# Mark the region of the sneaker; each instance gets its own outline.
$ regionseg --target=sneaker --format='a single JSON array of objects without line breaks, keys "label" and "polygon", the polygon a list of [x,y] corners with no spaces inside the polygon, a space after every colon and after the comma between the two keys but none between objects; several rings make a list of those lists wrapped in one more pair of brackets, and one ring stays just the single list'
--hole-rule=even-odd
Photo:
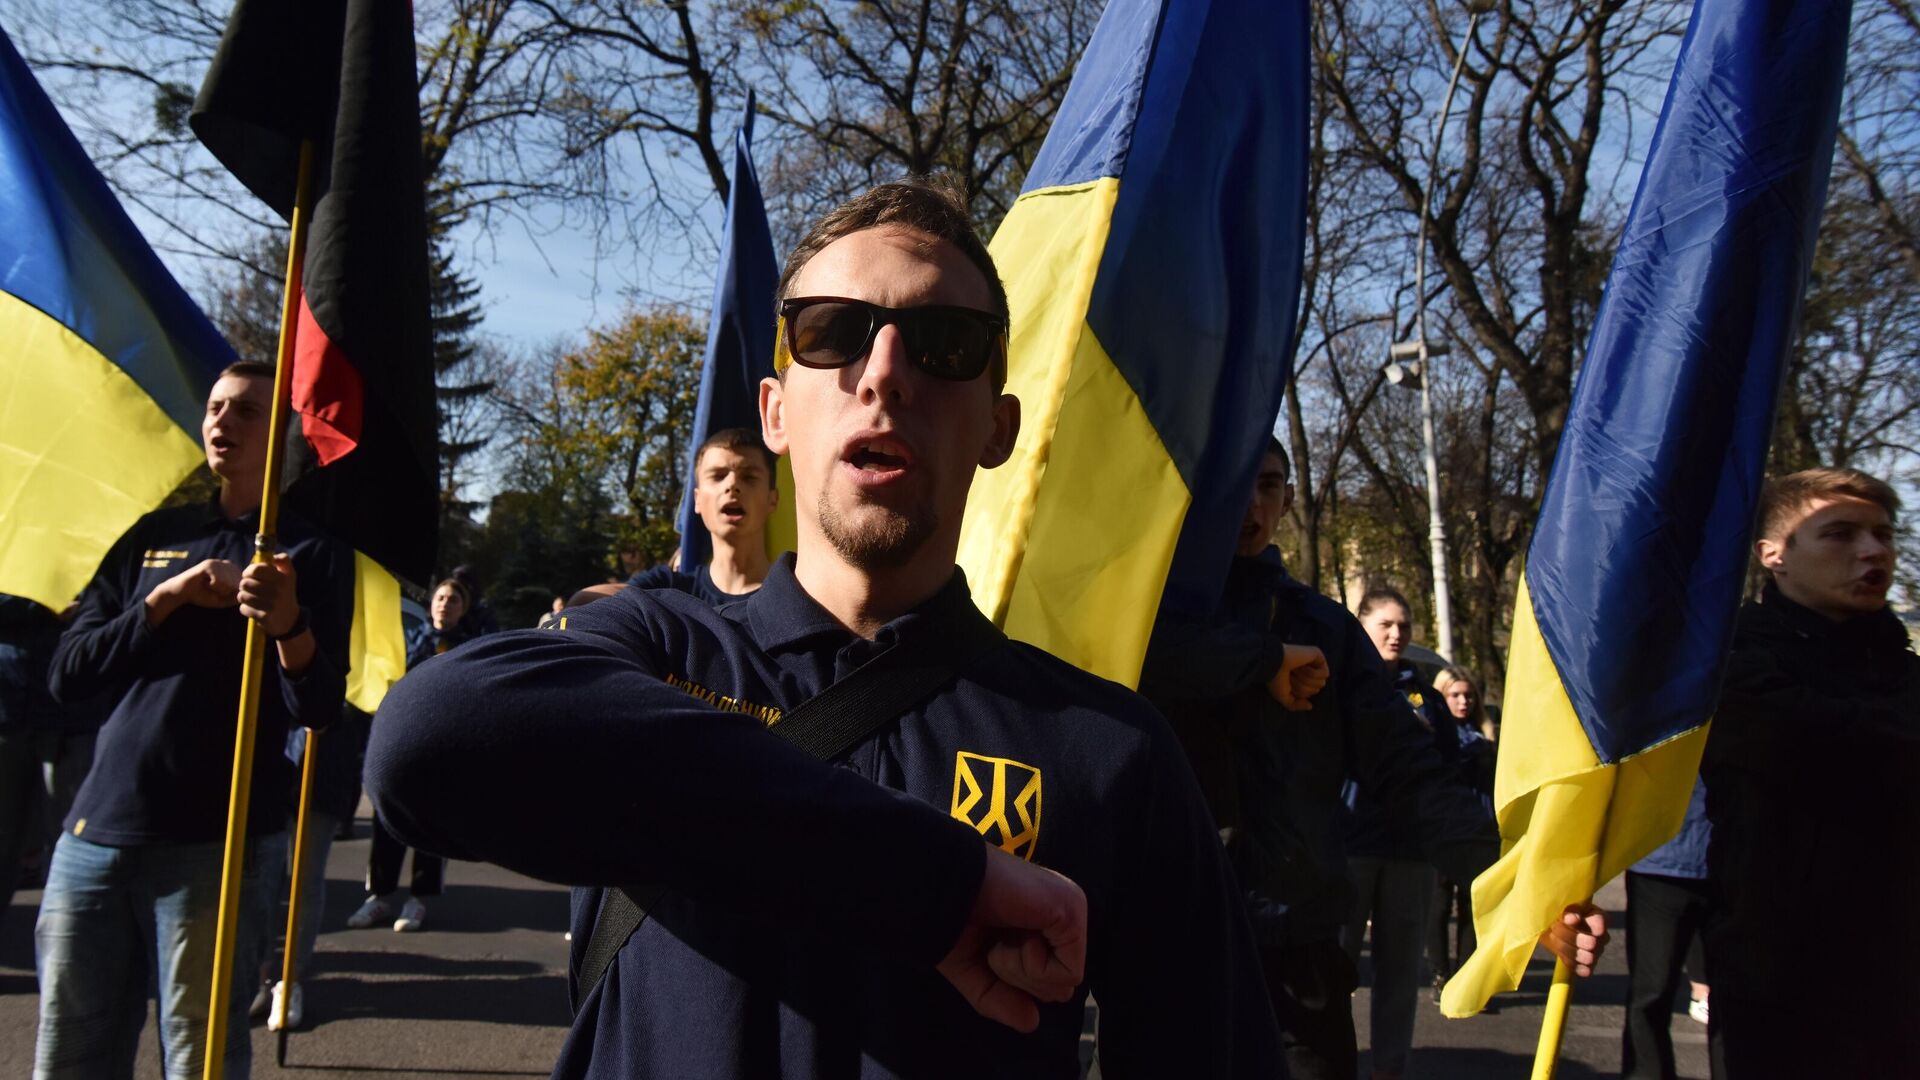
[{"label": "sneaker", "polygon": [[1704,1025],[1709,1023],[1709,999],[1703,998],[1690,1000],[1688,1014],[1692,1020]]},{"label": "sneaker", "polygon": [[393,929],[397,932],[415,932],[425,929],[426,911],[423,902],[416,897],[409,897],[404,904],[398,917],[393,924]]},{"label": "sneaker", "polygon": [[273,994],[277,993],[277,986],[270,987],[263,978],[249,1008],[249,1016],[254,1019],[267,1015],[271,1004]]},{"label": "sneaker", "polygon": [[349,929],[365,929],[377,924],[386,922],[393,917],[394,912],[391,903],[375,895],[370,895],[357,911],[348,917],[346,924]]},{"label": "sneaker", "polygon": [[275,1031],[296,1029],[301,1025],[303,1018],[303,987],[294,981],[290,994],[282,994],[289,984],[279,981],[273,986],[271,994],[271,1007],[268,1019],[268,1028]]}]

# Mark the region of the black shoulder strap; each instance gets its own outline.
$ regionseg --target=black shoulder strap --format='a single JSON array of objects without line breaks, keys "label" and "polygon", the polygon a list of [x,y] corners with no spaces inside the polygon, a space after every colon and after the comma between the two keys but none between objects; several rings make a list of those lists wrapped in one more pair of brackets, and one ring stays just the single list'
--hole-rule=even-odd
[{"label": "black shoulder strap", "polygon": [[[896,644],[783,716],[770,730],[823,762],[839,759],[959,674],[967,664],[1006,641],[1005,635],[977,611],[938,637],[927,633]],[[576,1011],[666,890],[663,886],[647,885],[606,889],[573,986],[572,1003]]]}]

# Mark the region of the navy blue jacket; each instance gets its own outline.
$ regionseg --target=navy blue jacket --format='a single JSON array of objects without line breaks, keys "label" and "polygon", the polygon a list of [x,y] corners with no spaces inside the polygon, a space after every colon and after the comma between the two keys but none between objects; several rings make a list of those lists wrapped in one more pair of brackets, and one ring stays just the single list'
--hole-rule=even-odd
[{"label": "navy blue jacket", "polygon": [[959,572],[942,591],[868,640],[856,638],[800,589],[788,554],[757,593],[716,610],[681,592],[635,590],[567,612],[550,630],[494,634],[427,662],[395,686],[376,718],[367,763],[367,782],[382,820],[412,845],[576,885],[573,927],[576,972],[606,885],[655,882],[670,888],[580,1007],[556,1077],[1075,1077],[1085,995],[1041,1009],[1041,1030],[1025,1036],[978,1017],[933,968],[954,941],[978,889],[987,841],[1067,874],[1087,891],[1090,921],[1087,985],[1101,1002],[1107,1069],[1113,1076],[1283,1076],[1276,1031],[1231,880],[1194,782],[1165,723],[1140,697],[1015,641],[977,658],[953,684],[859,746],[838,766],[819,762],[763,728],[889,646],[978,616]]},{"label": "navy blue jacket", "polygon": [[[124,688],[99,735],[94,761],[64,827],[90,841],[111,846],[218,841],[225,833],[247,620],[236,610],[183,605],[156,629],[146,623],[144,600],[153,587],[208,558],[225,558],[243,567],[252,557],[258,513],[235,520],[225,518],[216,502],[159,510],[142,517],[109,551],[81,598],[79,611],[61,639],[52,663],[51,687],[62,702],[86,699],[104,688]],[[252,776],[252,806],[250,835],[281,831],[292,771],[283,749],[290,725],[325,727],[338,715],[344,698],[347,648],[354,581],[352,551],[317,534],[299,518],[283,512],[278,539],[294,561],[299,601],[307,608],[317,647],[313,663],[299,679],[286,676],[269,646],[258,717]]]},{"label": "navy blue jacket", "polygon": [[[1346,866],[1344,785],[1350,778],[1373,791],[1394,813],[1415,824],[1423,855],[1454,880],[1471,880],[1498,856],[1498,831],[1436,752],[1432,733],[1413,715],[1358,621],[1340,605],[1290,576],[1271,546],[1260,556],[1233,559],[1219,608],[1204,620],[1163,617],[1157,624],[1140,685],[1151,701],[1189,712],[1195,702],[1241,717],[1234,729],[1244,735],[1237,756],[1245,835],[1236,845],[1235,864],[1252,896],[1256,936],[1269,944],[1302,944],[1333,940],[1355,906]],[[1326,655],[1332,678],[1307,712],[1288,712],[1271,699],[1265,684],[1279,668],[1277,642],[1319,646]]]},{"label": "navy blue jacket", "polygon": [[62,629],[55,613],[32,599],[0,593],[0,730],[55,729],[61,726],[62,708],[51,698],[48,687],[48,667]]},{"label": "navy blue jacket", "polygon": [[713,607],[741,599],[743,594],[737,595],[722,591],[713,583],[708,564],[702,563],[691,573],[674,570],[663,564],[636,572],[628,581],[628,587],[639,589],[673,589],[693,596]]},{"label": "navy blue jacket", "polygon": [[1697,777],[1682,826],[1676,836],[1630,868],[1633,872],[1702,881],[1708,877],[1708,855],[1713,828],[1706,811],[1706,791],[1704,781]]}]

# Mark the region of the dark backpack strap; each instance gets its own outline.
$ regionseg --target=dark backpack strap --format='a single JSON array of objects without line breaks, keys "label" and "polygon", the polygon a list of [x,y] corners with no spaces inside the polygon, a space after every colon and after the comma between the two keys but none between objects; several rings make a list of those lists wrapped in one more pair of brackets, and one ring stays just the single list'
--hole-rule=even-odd
[{"label": "dark backpack strap", "polygon": [[[976,611],[941,635],[921,634],[912,642],[899,642],[782,717],[770,730],[821,761],[836,761],[958,675],[967,664],[1006,641],[1004,634]],[[616,956],[665,893],[665,886],[639,885],[606,889],[571,994],[575,1011],[597,985]]]},{"label": "dark backpack strap", "polygon": [[579,966],[577,977],[570,985],[572,1010],[577,1013],[580,1003],[604,975],[614,957],[648,915],[648,909],[666,892],[663,886],[636,886],[631,888],[617,887],[604,890],[590,939]]}]

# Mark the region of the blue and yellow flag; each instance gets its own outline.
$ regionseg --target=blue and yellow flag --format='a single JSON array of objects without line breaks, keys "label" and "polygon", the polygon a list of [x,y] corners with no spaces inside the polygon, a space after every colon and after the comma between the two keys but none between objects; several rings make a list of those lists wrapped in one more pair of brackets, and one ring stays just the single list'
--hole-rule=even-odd
[{"label": "blue and yellow flag", "polygon": [[0,592],[26,596],[60,611],[86,586],[105,552],[141,515],[155,508],[204,458],[198,435],[207,393],[219,371],[236,356],[151,250],[7,38],[0,31]]},{"label": "blue and yellow flag", "polygon": [[1479,947],[1444,990],[1443,1011],[1454,1018],[1476,1013],[1492,994],[1517,986],[1539,936],[1566,904],[1580,901],[1677,832],[1694,783],[1739,603],[1778,391],[1814,249],[1834,144],[1848,33],[1849,5],[1835,0],[1698,0],[1646,165],[1615,257],[1523,575],[1514,624],[1495,797],[1506,852],[1472,887]]},{"label": "blue and yellow flag", "polygon": [[1161,597],[1179,610],[1208,611],[1216,604],[1263,444],[1269,436],[1289,371],[1303,253],[1309,74],[1307,4],[1254,0],[1112,0],[1101,18],[1024,189],[990,245],[1012,306],[1008,390],[1022,402],[1021,432],[1011,460],[975,478],[958,553],[979,606],[1008,632],[1101,676],[1134,685]]},{"label": "blue and yellow flag", "polygon": [[[690,571],[711,556],[711,541],[693,505],[699,445],[714,432],[737,427],[759,432],[758,391],[761,379],[773,373],[776,286],[779,272],[764,203],[750,155],[755,98],[750,91],[735,140],[733,172],[688,461],[687,484],[679,517],[681,566]],[[778,545],[770,534],[769,555],[794,547],[790,466],[782,460],[782,509],[769,524],[769,533],[783,533]]]}]

